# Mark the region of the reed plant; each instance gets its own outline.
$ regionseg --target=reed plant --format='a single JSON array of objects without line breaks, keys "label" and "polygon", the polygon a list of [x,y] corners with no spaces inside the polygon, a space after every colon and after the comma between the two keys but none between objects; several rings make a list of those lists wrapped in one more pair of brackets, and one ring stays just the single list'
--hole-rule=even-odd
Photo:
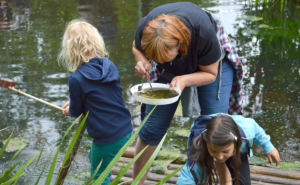
[{"label": "reed plant", "polygon": [[[25,174],[24,170],[37,158],[36,164],[32,173],[27,181],[27,184],[32,183],[30,181],[33,174],[41,158],[43,151],[43,147],[39,153],[32,157],[13,174],[12,171],[15,170],[22,160],[22,158],[13,165],[9,167],[16,157],[19,155],[23,148],[22,148],[17,151],[1,174],[0,179],[0,185],[17,184],[18,180]],[[149,117],[153,111],[157,107],[154,107],[125,145],[121,149],[117,154],[113,160],[108,165],[103,173],[94,181],[92,180],[95,176],[101,165],[101,161],[95,172],[85,183],[87,185],[101,185],[103,181],[126,150],[133,142],[136,138],[141,128]],[[39,182],[46,168],[50,166],[47,176],[46,180],[45,185],[50,185],[52,181],[56,183],[53,184],[63,184],[63,181],[59,183],[59,178],[61,171],[60,169],[55,179],[54,177],[54,173],[60,148],[65,138],[72,128],[78,121],[80,117],[75,120],[67,130],[62,139],[59,143],[54,156],[52,160],[51,164],[49,163],[51,159],[52,151],[48,159],[42,168],[42,170],[39,174],[38,178],[34,182],[35,185],[39,184]],[[66,151],[63,162],[61,166],[64,166],[71,153],[76,142],[82,129],[85,128],[84,126],[88,113],[82,120],[77,129],[71,140],[69,145]],[[166,135],[165,135],[159,144],[157,148],[137,177],[133,181],[131,184],[134,185],[138,184],[146,172],[150,167],[159,152],[162,145],[165,139]],[[119,184],[121,179],[124,175],[145,150],[147,147],[133,158],[127,165],[122,167],[118,174],[110,184],[115,185]],[[179,168],[169,175],[165,177],[159,182],[156,184],[159,185],[163,184],[166,182],[178,172],[182,169]],[[5,150],[13,134],[14,130],[13,130],[4,145],[0,152],[0,158]]]},{"label": "reed plant", "polygon": [[287,1],[288,0],[249,0],[249,3],[253,5],[254,4],[256,6],[260,4],[265,5],[263,6],[267,6],[270,5],[270,9],[274,8],[272,7],[278,6],[280,7],[280,11],[282,12],[285,5],[286,5]]}]

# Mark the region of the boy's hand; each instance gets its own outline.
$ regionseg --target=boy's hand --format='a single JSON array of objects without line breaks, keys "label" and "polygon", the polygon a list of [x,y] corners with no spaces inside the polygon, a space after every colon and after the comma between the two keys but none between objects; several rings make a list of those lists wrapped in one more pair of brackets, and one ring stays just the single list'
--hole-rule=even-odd
[{"label": "boy's hand", "polygon": [[278,152],[276,148],[274,148],[271,152],[267,154],[267,157],[271,165],[272,165],[273,161],[272,163],[272,157],[276,162],[276,167],[277,167],[280,161],[280,157]]},{"label": "boy's hand", "polygon": [[62,108],[63,109],[65,110],[61,111],[65,116],[70,116],[68,112],[69,110],[69,101],[63,105]]}]

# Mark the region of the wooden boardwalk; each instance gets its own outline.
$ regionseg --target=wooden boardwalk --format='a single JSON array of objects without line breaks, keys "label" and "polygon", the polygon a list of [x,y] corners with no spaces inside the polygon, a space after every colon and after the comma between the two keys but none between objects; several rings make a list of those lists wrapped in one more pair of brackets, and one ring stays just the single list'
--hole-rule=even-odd
[{"label": "wooden boardwalk", "polygon": [[[258,166],[254,166],[250,165],[251,181],[252,185],[264,185],[279,184],[296,185],[300,185],[300,172],[291,171],[272,168]],[[125,163],[125,164],[132,160],[134,153],[134,148],[130,146],[120,159],[117,165],[113,167],[112,173],[114,178],[118,174],[121,166]],[[154,185],[158,183],[163,177],[163,175],[149,172],[146,180],[144,184],[147,185]],[[129,169],[120,182],[125,182],[124,185],[130,185],[132,181],[132,168]],[[167,175],[171,173],[175,170],[182,166],[184,164],[179,164],[171,163],[168,167],[168,169],[166,173]],[[176,184],[177,180],[181,173],[179,172],[166,183],[166,185],[172,185]]]}]

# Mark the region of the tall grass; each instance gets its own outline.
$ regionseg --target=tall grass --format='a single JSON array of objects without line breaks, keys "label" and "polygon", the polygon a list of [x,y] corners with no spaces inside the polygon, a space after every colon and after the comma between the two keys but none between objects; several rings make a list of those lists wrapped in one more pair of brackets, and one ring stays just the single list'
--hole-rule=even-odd
[{"label": "tall grass", "polygon": [[[9,167],[15,159],[21,152],[23,148],[20,148],[12,158],[2,173],[0,177],[0,185],[16,184],[20,178],[24,175],[24,170],[37,158],[36,164],[34,168],[33,172],[29,177],[27,184],[29,183],[34,172],[41,158],[43,151],[43,147],[39,153],[32,157],[13,174],[12,171],[21,163],[22,159],[18,161],[11,167]],[[101,185],[107,176],[119,159],[136,138],[138,133],[149,117],[152,113],[156,106],[155,106],[128,141],[121,149],[117,154],[113,160],[108,165],[103,173],[93,182],[93,178],[94,178],[102,163],[99,164],[95,172],[91,177],[85,184],[88,185],[92,184],[95,185]],[[77,118],[71,125],[67,130],[59,144],[57,148],[54,156],[52,160],[48,174],[43,175],[47,175],[45,185],[50,185],[54,181],[56,185],[64,182],[59,182],[60,170],[55,180],[54,173],[56,166],[59,150],[66,136],[70,131],[73,126],[77,123],[79,118]],[[65,154],[62,166],[64,166],[67,160],[70,155],[82,129],[83,128],[88,114],[83,118],[77,130],[73,136]],[[153,161],[157,155],[165,139],[166,135],[165,135],[159,144],[157,148],[138,176],[133,180],[132,184],[135,185],[140,181],[146,172],[150,167]],[[124,175],[145,150],[146,148],[137,155],[124,167],[122,167],[115,179],[109,184],[113,185],[117,185],[121,179]],[[45,168],[49,167],[48,164],[51,159],[52,151],[49,158],[44,165],[38,177],[33,184],[38,185]],[[163,178],[157,185],[162,184],[166,182],[178,172],[182,168],[179,168],[171,174]],[[5,150],[13,134],[14,130],[13,130],[10,135],[0,152],[0,158]]]}]

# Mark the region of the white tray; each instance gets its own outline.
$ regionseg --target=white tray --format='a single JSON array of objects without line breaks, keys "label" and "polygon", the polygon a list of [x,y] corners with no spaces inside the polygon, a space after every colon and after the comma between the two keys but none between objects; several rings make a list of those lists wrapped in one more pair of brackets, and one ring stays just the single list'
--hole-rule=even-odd
[{"label": "white tray", "polygon": [[[177,88],[175,86],[174,90],[179,94],[175,97],[166,99],[153,99],[142,97],[135,94],[140,91],[147,90],[147,91],[151,89],[149,83],[141,83],[143,84],[138,84],[134,86],[131,88],[131,92],[135,100],[140,102],[142,103],[154,105],[164,105],[173,103],[177,101],[181,94],[181,91]],[[169,89],[169,85],[160,83],[151,83],[153,89],[160,90],[167,90]]]}]

